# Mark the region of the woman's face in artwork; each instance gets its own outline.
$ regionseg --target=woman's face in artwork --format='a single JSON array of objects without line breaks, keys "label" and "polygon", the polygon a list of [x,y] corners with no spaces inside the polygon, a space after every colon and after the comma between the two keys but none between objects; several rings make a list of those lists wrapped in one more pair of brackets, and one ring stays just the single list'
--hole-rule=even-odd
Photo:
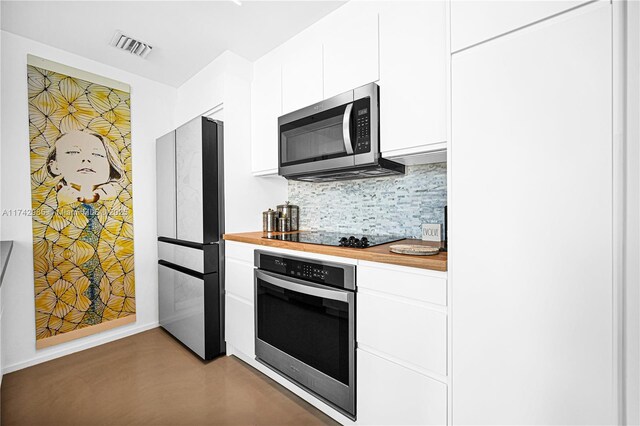
[{"label": "woman's face in artwork", "polygon": [[56,143],[56,159],[51,161],[50,168],[56,174],[62,175],[68,184],[73,184],[83,187],[91,187],[102,184],[108,181],[110,176],[110,166],[105,148],[101,140],[95,136],[83,132],[78,131],[71,132],[59,139]]}]

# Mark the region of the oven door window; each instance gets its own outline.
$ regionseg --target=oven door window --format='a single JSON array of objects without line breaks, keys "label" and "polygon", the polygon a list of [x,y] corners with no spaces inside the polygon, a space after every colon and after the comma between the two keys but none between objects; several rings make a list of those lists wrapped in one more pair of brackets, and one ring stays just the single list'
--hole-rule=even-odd
[{"label": "oven door window", "polygon": [[[281,164],[285,166],[340,157],[348,155],[343,129],[343,119],[347,106],[352,104],[347,104],[318,113],[281,126],[280,130],[281,156]],[[352,121],[349,117],[349,131],[350,139],[346,144],[351,144],[353,132],[351,125]]]},{"label": "oven door window", "polygon": [[275,286],[258,278],[257,293],[257,337],[261,340],[348,386],[349,382],[349,303],[304,294]]}]

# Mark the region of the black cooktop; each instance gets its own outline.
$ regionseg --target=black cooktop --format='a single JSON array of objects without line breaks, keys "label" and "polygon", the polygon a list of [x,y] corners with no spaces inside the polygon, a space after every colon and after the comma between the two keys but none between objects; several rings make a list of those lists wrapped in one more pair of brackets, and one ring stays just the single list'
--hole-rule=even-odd
[{"label": "black cooktop", "polygon": [[364,236],[360,234],[346,234],[334,232],[314,231],[303,231],[296,233],[285,234],[279,233],[271,233],[262,237],[269,239],[294,242],[333,246],[340,246],[356,248],[366,248],[404,239],[406,237],[381,235],[368,235]]}]

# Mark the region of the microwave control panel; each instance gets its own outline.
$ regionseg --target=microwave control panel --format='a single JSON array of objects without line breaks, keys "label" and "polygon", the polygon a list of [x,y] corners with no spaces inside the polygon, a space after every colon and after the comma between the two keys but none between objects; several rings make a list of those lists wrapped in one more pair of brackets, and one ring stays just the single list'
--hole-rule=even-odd
[{"label": "microwave control panel", "polygon": [[356,101],[355,106],[356,141],[354,148],[354,153],[357,154],[370,152],[371,148],[371,132],[370,109],[370,102],[369,98]]}]

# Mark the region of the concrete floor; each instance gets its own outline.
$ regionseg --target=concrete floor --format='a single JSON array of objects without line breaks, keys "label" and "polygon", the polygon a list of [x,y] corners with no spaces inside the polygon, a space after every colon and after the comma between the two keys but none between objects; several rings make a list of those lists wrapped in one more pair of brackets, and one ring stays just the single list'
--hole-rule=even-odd
[{"label": "concrete floor", "polygon": [[222,425],[332,425],[337,423],[266,376],[234,357],[221,357],[209,362],[202,361],[162,329],[154,329],[149,331],[5,375],[2,380],[1,401],[1,426],[24,425]]}]

